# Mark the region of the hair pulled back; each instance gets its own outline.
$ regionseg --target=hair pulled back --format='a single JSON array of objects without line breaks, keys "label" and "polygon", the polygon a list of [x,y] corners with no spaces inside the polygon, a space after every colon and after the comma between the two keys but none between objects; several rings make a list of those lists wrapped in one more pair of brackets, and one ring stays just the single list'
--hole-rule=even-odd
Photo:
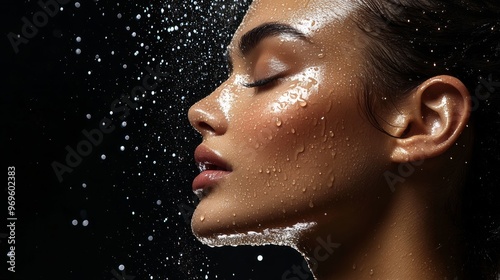
[{"label": "hair pulled back", "polygon": [[[458,78],[467,86],[472,98],[472,109],[471,120],[474,130],[474,141],[472,157],[468,164],[469,168],[464,188],[460,193],[460,224],[465,242],[466,261],[464,270],[468,279],[497,279],[499,271],[500,257],[500,1],[436,0],[358,0],[363,3],[359,15],[355,19],[360,28],[368,37],[369,42],[364,49],[368,61],[366,77],[364,81],[365,89],[364,104],[368,118],[375,125],[382,130],[380,123],[375,111],[376,105],[383,100],[395,100],[428,79],[438,75],[450,75]],[[389,92],[394,96],[380,96]]]}]

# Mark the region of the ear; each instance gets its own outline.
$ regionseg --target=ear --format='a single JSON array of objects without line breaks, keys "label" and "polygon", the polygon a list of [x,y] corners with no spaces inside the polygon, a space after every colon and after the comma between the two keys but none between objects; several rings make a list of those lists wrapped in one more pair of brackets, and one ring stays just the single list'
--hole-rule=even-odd
[{"label": "ear", "polygon": [[392,148],[391,157],[394,162],[405,162],[422,160],[438,156],[442,154],[454,145],[460,135],[466,126],[470,115],[470,96],[469,92],[463,83],[455,77],[449,76],[437,76],[427,80],[411,93],[411,95],[401,103],[398,116],[395,120],[397,129]]}]

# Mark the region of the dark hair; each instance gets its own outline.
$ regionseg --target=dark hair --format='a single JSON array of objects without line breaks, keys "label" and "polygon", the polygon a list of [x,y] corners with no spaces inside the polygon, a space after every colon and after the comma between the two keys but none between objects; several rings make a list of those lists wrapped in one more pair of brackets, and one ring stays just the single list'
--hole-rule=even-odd
[{"label": "dark hair", "polygon": [[[471,94],[473,103],[471,119],[474,129],[474,142],[472,155],[465,185],[461,193],[461,226],[465,243],[466,261],[463,268],[468,279],[497,279],[499,271],[500,257],[500,2],[496,0],[485,1],[459,0],[385,0],[360,0],[363,4],[359,14],[354,19],[362,31],[367,35],[368,43],[364,48],[368,64],[364,82],[365,92],[363,100],[367,116],[374,125],[383,130],[375,109],[384,100],[395,100],[431,77],[439,75],[449,75],[457,77],[465,84]],[[379,96],[389,91],[394,96]]]}]

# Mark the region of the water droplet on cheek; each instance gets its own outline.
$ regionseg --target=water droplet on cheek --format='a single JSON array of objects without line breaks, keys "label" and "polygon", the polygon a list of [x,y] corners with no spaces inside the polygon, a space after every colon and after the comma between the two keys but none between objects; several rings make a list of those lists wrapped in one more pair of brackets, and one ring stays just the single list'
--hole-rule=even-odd
[{"label": "water droplet on cheek", "polygon": [[277,118],[275,123],[277,127],[281,127],[282,126],[282,122],[281,119]]},{"label": "water droplet on cheek", "polygon": [[298,102],[301,107],[304,108],[307,106],[307,101],[306,101],[302,99],[301,98]]},{"label": "water droplet on cheek", "polygon": [[309,203],[309,207],[312,208],[314,207],[314,202],[313,204],[312,199]]},{"label": "water droplet on cheek", "polygon": [[329,182],[328,181],[328,186],[329,188],[333,187],[335,179],[334,175],[330,175]]},{"label": "water droplet on cheek", "polygon": [[295,160],[297,160],[299,155],[300,154],[304,152],[305,150],[305,149],[304,145],[302,145],[296,149],[295,156]]}]

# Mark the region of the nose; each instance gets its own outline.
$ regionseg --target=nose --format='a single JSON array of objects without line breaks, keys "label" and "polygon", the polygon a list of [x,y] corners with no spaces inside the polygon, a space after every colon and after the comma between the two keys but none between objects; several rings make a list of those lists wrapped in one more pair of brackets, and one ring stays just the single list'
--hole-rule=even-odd
[{"label": "nose", "polygon": [[217,97],[218,91],[216,91],[211,94],[203,99],[194,104],[188,111],[188,118],[191,124],[204,138],[208,136],[223,135],[227,131],[228,123],[227,116],[224,114],[220,105],[217,101]]}]

